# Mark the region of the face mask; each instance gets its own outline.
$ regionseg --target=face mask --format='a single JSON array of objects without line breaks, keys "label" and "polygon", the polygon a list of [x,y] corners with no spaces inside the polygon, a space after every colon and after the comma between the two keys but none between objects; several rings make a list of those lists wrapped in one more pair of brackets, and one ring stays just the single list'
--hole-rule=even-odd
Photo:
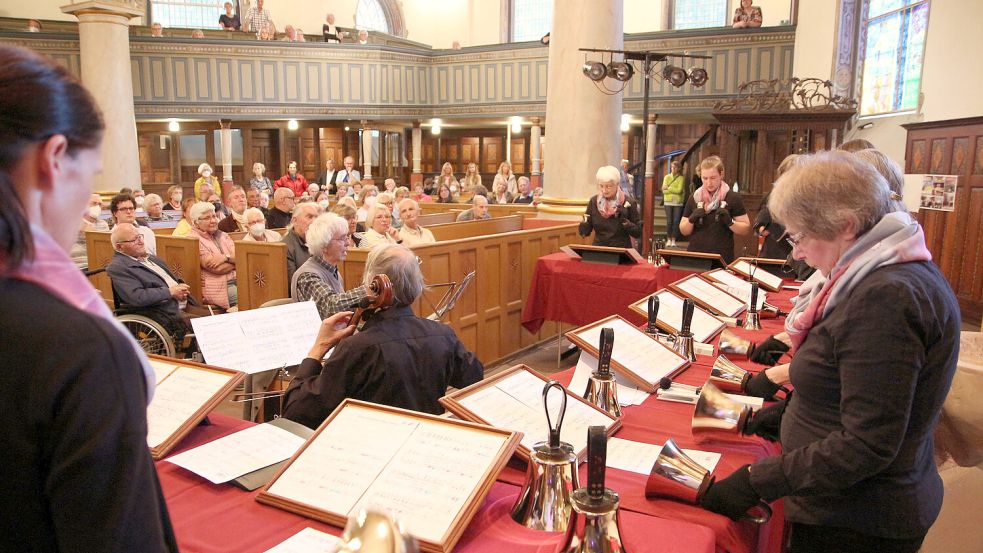
[{"label": "face mask", "polygon": [[172,198],[172,203],[175,204],[180,204],[183,198],[183,195],[179,194],[175,194]]},{"label": "face mask", "polygon": [[139,196],[135,198],[137,206],[141,208],[144,204],[144,202],[145,198],[143,196]]},{"label": "face mask", "polygon": [[319,205],[322,209],[327,210],[329,206],[330,205],[328,200],[320,200]]},{"label": "face mask", "polygon": [[258,238],[264,235],[265,229],[265,225],[262,223],[256,223],[249,226],[249,231],[251,235]]},{"label": "face mask", "polygon": [[451,185],[450,188],[451,193],[457,193],[458,189],[459,188],[455,185]]},{"label": "face mask", "polygon": [[93,219],[98,219],[101,214],[101,208],[97,205],[93,205],[88,208],[87,211],[88,216]]},{"label": "face mask", "polygon": [[204,179],[209,179],[212,173],[212,172],[207,170],[202,172],[202,177],[206,178]]}]

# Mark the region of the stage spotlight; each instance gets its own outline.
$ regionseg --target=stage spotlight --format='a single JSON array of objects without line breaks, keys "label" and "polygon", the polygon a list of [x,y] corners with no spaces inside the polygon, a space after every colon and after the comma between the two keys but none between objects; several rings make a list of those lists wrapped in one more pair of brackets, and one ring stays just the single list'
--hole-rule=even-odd
[{"label": "stage spotlight", "polygon": [[634,69],[632,65],[625,62],[611,62],[607,68],[607,76],[608,76],[619,81],[625,82],[631,79],[634,73]]},{"label": "stage spotlight", "polygon": [[680,87],[687,82],[688,76],[685,70],[676,66],[668,66],[663,69],[662,75],[664,79],[668,81],[673,87]]},{"label": "stage spotlight", "polygon": [[583,69],[583,74],[593,81],[602,81],[607,75],[607,67],[601,62],[595,61],[593,62],[585,62]]},{"label": "stage spotlight", "polygon": [[708,78],[708,74],[706,70],[702,68],[693,68],[690,70],[689,77],[690,83],[695,87],[701,87],[707,82]]}]

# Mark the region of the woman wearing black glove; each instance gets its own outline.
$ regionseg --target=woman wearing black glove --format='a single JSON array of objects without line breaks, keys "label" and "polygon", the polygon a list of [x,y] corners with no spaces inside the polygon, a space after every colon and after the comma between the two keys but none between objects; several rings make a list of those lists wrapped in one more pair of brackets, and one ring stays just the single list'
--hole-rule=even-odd
[{"label": "woman wearing black glove", "polygon": [[587,236],[594,232],[593,245],[599,246],[629,248],[633,246],[630,238],[640,238],[642,230],[639,210],[636,202],[626,197],[619,187],[620,173],[618,169],[612,166],[605,166],[598,170],[596,176],[599,193],[591,198],[578,229],[580,236]]},{"label": "woman wearing black glove", "polygon": [[734,235],[751,235],[751,224],[740,194],[731,190],[729,185],[723,181],[724,169],[722,160],[716,156],[711,156],[701,161],[699,168],[702,184],[686,202],[679,228],[681,235],[690,237],[687,251],[720,254],[727,264],[734,260]]}]

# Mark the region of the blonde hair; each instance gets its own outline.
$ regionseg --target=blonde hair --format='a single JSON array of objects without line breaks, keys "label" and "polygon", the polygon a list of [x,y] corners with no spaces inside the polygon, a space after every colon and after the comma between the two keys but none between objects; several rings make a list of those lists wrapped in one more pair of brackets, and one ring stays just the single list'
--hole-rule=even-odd
[{"label": "blonde hair", "polygon": [[786,156],[776,169],[776,176],[780,177],[788,171],[797,161],[800,156],[793,153]]},{"label": "blonde hair", "polygon": [[714,155],[703,159],[697,168],[699,172],[706,170],[716,169],[720,175],[724,175],[724,165],[721,158],[718,156]]}]

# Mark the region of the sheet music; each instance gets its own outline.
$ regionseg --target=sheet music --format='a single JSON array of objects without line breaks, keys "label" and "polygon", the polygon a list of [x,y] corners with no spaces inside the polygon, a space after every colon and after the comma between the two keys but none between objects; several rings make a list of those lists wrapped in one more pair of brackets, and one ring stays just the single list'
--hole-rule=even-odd
[{"label": "sheet music", "polygon": [[[581,397],[586,389],[589,377],[597,368],[598,359],[587,351],[582,351],[568,388],[571,392]],[[635,384],[613,370],[617,384],[618,403],[623,406],[639,405],[649,397],[650,393],[637,388]]]},{"label": "sheet music", "polygon": [[220,484],[249,473],[290,458],[304,443],[305,439],[290,432],[269,424],[260,424],[221,438],[171,457],[165,460],[193,472],[216,484]]},{"label": "sheet music", "polygon": [[782,285],[783,279],[761,268],[760,266],[756,267],[744,260],[739,260],[733,265],[736,269],[749,275],[753,275],[753,279],[765,284],[773,288],[779,289]]},{"label": "sheet music", "polygon": [[[737,296],[746,305],[751,302],[751,283],[732,273],[722,269],[718,269],[705,274],[713,280],[716,287],[733,296]],[[768,295],[764,288],[758,287],[758,312],[768,299]]]},{"label": "sheet music", "polygon": [[264,553],[335,553],[340,542],[340,538],[312,528],[305,528],[279,544],[268,550]]},{"label": "sheet music", "polygon": [[486,473],[507,437],[438,423],[409,416],[348,405],[312,441],[270,488],[271,493],[320,509],[347,516],[361,507],[380,507],[392,511],[414,535],[421,539],[440,541]]},{"label": "sheet music", "polygon": [[709,282],[697,276],[693,276],[675,283],[677,287],[691,297],[699,299],[709,305],[713,310],[728,316],[733,317],[740,313],[745,307],[745,304],[740,299],[733,297],[719,289]]},{"label": "sheet music", "polygon": [[[607,466],[623,470],[647,475],[650,474],[657,458],[663,447],[663,444],[650,444],[615,438],[609,438],[607,448]],[[712,473],[721,457],[720,453],[697,450],[683,449],[682,451],[703,467]]]},{"label": "sheet music", "polygon": [[205,317],[198,317],[191,320],[199,346],[207,363],[237,370],[250,374],[298,364],[305,358],[317,335],[321,322],[315,303],[310,301]]},{"label": "sheet music", "polygon": [[152,359],[148,359],[149,362],[155,374],[156,383],[158,384],[177,369],[179,367],[173,364],[167,363]]},{"label": "sheet music", "polygon": [[664,377],[685,364],[687,360],[660,344],[640,330],[619,317],[601,323],[577,334],[589,344],[599,344],[600,333],[603,327],[613,328],[615,336],[612,359],[654,386]]},{"label": "sheet music", "polygon": [[148,430],[147,442],[150,447],[155,447],[161,444],[180,427],[213,396],[223,388],[235,375],[185,367],[179,367],[157,386],[152,403],[147,407]]},{"label": "sheet music", "polygon": [[[659,298],[659,309],[657,319],[678,330],[682,327],[682,317],[683,299],[667,290],[662,290],[655,295]],[[691,330],[695,341],[705,343],[714,335],[726,326],[723,322],[715,318],[705,310],[698,305],[694,305],[694,312],[691,326]],[[647,311],[647,297],[637,304],[642,310]]]}]

